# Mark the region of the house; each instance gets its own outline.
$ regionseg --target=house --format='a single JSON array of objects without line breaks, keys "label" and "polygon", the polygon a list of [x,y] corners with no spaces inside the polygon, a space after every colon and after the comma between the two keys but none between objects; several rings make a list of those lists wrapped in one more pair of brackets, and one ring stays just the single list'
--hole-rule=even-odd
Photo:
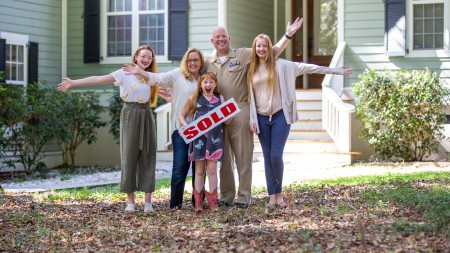
[{"label": "house", "polygon": [[[133,50],[141,44],[150,44],[157,52],[158,71],[163,72],[177,67],[184,52],[188,47],[200,48],[207,57],[213,53],[210,37],[213,28],[219,25],[225,25],[229,30],[233,47],[249,47],[254,37],[261,32],[268,34],[274,42],[284,34],[286,23],[299,16],[305,19],[303,27],[294,37],[282,57],[295,61],[303,61],[321,65],[342,64],[354,70],[353,74],[344,78],[325,77],[318,75],[307,75],[297,78],[298,100],[305,100],[303,105],[299,105],[301,120],[292,132],[293,145],[300,145],[294,140],[314,135],[322,149],[324,141],[334,145],[328,153],[344,154],[346,163],[369,156],[371,151],[362,141],[357,139],[358,123],[354,118],[352,86],[365,69],[422,69],[426,67],[437,72],[442,79],[450,80],[450,0],[265,0],[253,1],[223,0],[155,0],[140,1],[126,0],[2,0],[0,4],[0,70],[7,70],[7,82],[23,86],[34,80],[46,80],[49,85],[57,85],[62,77],[79,78],[90,75],[100,75],[110,73],[130,61]],[[83,145],[77,152],[77,164],[95,164],[120,164],[118,146],[106,128],[99,132],[98,141],[92,145]],[[170,130],[163,120],[158,120],[159,149],[164,150],[171,144],[167,134]],[[102,94],[102,101],[107,106],[113,85],[103,85],[92,88]],[[159,109],[158,117],[164,119],[167,115],[167,107]],[[57,151],[49,164],[58,164]],[[109,117],[106,111],[102,117]]]}]

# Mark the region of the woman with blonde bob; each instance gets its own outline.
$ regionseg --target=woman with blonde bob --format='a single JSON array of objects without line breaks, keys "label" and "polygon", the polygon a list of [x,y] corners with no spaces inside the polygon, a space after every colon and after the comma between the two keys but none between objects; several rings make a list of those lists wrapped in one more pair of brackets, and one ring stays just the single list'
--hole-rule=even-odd
[{"label": "woman with blonde bob", "polygon": [[143,71],[141,74],[137,74],[131,75],[120,69],[106,75],[98,76],[90,76],[82,79],[72,80],[66,77],[58,86],[58,90],[65,91],[75,86],[87,86],[113,83],[119,87],[120,91],[120,97],[125,102],[121,110],[120,121],[120,134],[121,176],[120,191],[127,193],[128,199],[125,211],[135,211],[135,191],[140,191],[145,193],[144,204],[144,212],[148,213],[153,211],[151,196],[155,189],[156,143],[156,130],[154,117],[150,106],[155,106],[157,101],[158,93],[158,87],[150,87],[147,82],[148,77],[146,72],[155,72],[157,68],[154,51],[149,45],[142,45],[135,52],[132,58],[131,62]]},{"label": "woman with blonde bob", "polygon": [[[173,149],[173,165],[171,181],[171,194],[169,206],[172,211],[182,207],[185,184],[186,179],[191,163],[188,159],[188,149],[189,145],[184,142],[183,138],[179,135],[180,123],[178,120],[180,113],[189,97],[193,94],[196,88],[201,70],[205,69],[204,57],[200,50],[195,48],[191,48],[186,51],[181,61],[179,68],[174,69],[164,73],[156,73],[148,72],[149,85],[156,85],[161,88],[171,90],[169,95],[171,104],[171,128],[172,130],[171,137]],[[142,70],[131,65],[124,68],[125,71],[133,73],[140,73]],[[195,167],[192,162],[192,173],[195,179]],[[189,117],[185,120],[189,123],[193,120]]]},{"label": "woman with blonde bob", "polygon": [[299,75],[314,73],[348,75],[352,71],[344,67],[332,68],[298,62],[294,62],[275,58],[272,52],[272,43],[269,37],[265,34],[260,34],[254,40],[252,46],[252,52],[248,74],[248,86],[250,99],[250,131],[257,134],[261,144],[264,160],[266,181],[269,198],[268,207],[286,207],[282,194],[282,183],[284,167],[283,156],[284,149],[290,130],[290,125],[298,119],[296,104],[295,80]]}]

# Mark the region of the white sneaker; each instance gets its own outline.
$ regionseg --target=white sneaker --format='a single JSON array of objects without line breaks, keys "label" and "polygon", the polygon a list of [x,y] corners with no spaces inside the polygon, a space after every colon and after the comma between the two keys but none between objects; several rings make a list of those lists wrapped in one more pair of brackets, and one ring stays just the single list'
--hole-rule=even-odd
[{"label": "white sneaker", "polygon": [[154,210],[151,202],[149,203],[144,203],[144,212],[146,213],[150,213],[154,212]]},{"label": "white sneaker", "polygon": [[135,204],[127,204],[125,211],[128,212],[132,212],[136,211],[136,209]]}]

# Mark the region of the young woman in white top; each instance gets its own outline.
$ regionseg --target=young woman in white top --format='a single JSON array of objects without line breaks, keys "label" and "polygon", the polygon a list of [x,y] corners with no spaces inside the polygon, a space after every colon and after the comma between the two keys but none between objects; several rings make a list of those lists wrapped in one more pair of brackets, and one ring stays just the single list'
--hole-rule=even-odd
[{"label": "young woman in white top", "polygon": [[120,96],[124,102],[120,117],[120,134],[121,176],[120,191],[127,193],[128,199],[125,211],[136,211],[134,191],[140,191],[145,193],[144,206],[144,213],[153,212],[151,200],[151,195],[155,188],[156,144],[156,128],[153,113],[150,106],[155,106],[157,101],[158,91],[157,87],[150,87],[146,80],[148,80],[147,71],[155,72],[157,67],[154,50],[147,45],[143,45],[136,50],[132,58],[132,63],[139,67],[144,73],[131,75],[120,69],[110,74],[99,76],[92,76],[76,80],[72,80],[66,77],[58,86],[59,91],[65,91],[75,86],[86,86],[113,83],[119,86],[120,92]]}]

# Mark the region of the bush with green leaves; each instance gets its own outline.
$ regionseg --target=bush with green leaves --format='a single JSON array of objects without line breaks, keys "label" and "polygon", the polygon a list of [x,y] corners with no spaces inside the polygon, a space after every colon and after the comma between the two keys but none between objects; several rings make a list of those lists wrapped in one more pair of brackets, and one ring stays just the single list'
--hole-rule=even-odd
[{"label": "bush with green leaves", "polygon": [[106,122],[103,122],[100,117],[100,113],[103,111],[103,107],[100,105],[99,94],[92,91],[88,91],[84,92],[80,92],[60,93],[62,103],[60,112],[61,114],[60,121],[63,131],[60,136],[63,146],[63,165],[74,165],[75,161],[75,152],[79,145],[85,141],[89,144],[94,143],[97,139],[97,129],[106,125]]},{"label": "bush with green leaves", "polygon": [[15,163],[21,163],[26,173],[30,173],[36,168],[46,168],[45,164],[41,161],[44,157],[43,150],[44,146],[54,141],[57,136],[63,131],[58,119],[59,113],[55,113],[55,109],[60,102],[58,90],[44,87],[44,83],[40,82],[27,84],[25,93],[21,86],[6,85],[4,95],[8,95],[8,99],[2,101],[3,112],[1,116],[3,121],[7,121],[7,132],[6,134],[8,146],[6,149],[13,153],[7,161],[12,165]]},{"label": "bush with green leaves", "polygon": [[444,110],[448,101],[448,93],[443,80],[439,78],[435,72],[426,69],[421,71],[415,70],[409,72],[404,70],[393,72],[388,70],[382,71],[367,70],[359,76],[360,81],[354,85],[354,92],[357,102],[356,106],[357,118],[361,121],[362,125],[360,137],[373,147],[376,153],[382,160],[424,161],[430,155],[437,152],[439,147],[439,142],[445,138],[443,131],[446,118]]},{"label": "bush with green leaves", "polygon": [[15,165],[16,159],[12,159],[11,156],[14,155],[14,144],[11,140],[11,137],[18,128],[14,126],[16,122],[19,122],[22,117],[24,112],[23,107],[22,98],[24,94],[24,91],[22,87],[11,85],[6,85],[3,80],[4,80],[4,72],[0,72],[0,161],[2,161],[0,164],[0,169],[6,167],[14,167]]},{"label": "bush with green leaves", "polygon": [[22,164],[25,172],[30,173],[36,169],[47,168],[43,162],[45,147],[51,144],[63,144],[63,159],[65,166],[70,159],[72,166],[74,162],[76,148],[84,141],[90,144],[96,141],[96,129],[107,124],[100,120],[100,114],[103,109],[100,105],[99,95],[93,92],[77,93],[79,92],[63,93],[53,88],[44,87],[44,83],[38,82],[36,83],[28,84],[25,91],[22,86],[0,84],[0,157],[2,161],[1,166],[15,167],[17,163]]},{"label": "bush with green leaves", "polygon": [[111,118],[109,124],[110,122],[110,128],[109,132],[112,134],[115,140],[120,140],[120,115],[121,109],[123,105],[123,101],[120,96],[120,92],[118,87],[114,86],[113,90],[113,94],[109,101],[109,105],[110,115]]}]

